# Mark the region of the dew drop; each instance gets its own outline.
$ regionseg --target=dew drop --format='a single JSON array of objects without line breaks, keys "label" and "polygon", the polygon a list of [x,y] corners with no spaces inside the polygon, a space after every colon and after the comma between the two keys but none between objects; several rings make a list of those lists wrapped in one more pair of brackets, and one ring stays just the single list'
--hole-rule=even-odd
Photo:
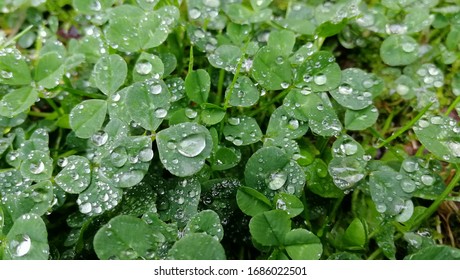
[{"label": "dew drop", "polygon": [[198,19],[201,15],[201,11],[196,8],[193,8],[189,10],[189,15],[191,19]]},{"label": "dew drop", "polygon": [[1,72],[0,70],[0,76],[5,79],[11,79],[13,77],[13,73],[11,72],[6,71],[2,70]]},{"label": "dew drop", "polygon": [[111,98],[113,102],[117,102],[121,99],[121,95],[119,93],[115,93]]},{"label": "dew drop", "polygon": [[408,193],[412,193],[416,188],[416,184],[411,180],[409,179],[405,179],[407,180],[402,180],[401,184],[401,188],[404,192]]},{"label": "dew drop", "polygon": [[21,257],[26,255],[30,251],[31,247],[31,240],[29,236],[25,234],[18,234],[10,241],[9,246],[10,251],[14,257]]},{"label": "dew drop", "polygon": [[162,118],[166,117],[167,113],[167,110],[162,108],[159,108],[155,110],[155,114],[154,112],[156,118]]},{"label": "dew drop", "polygon": [[199,155],[205,148],[206,147],[206,143],[205,136],[201,134],[193,134],[184,138],[180,141],[178,145],[178,149],[177,149],[180,154],[186,157],[195,157]]},{"label": "dew drop", "polygon": [[290,120],[288,124],[289,124],[289,128],[292,130],[295,130],[299,128],[299,121],[297,119],[294,119]]},{"label": "dew drop", "polygon": [[148,148],[145,149],[141,150],[139,154],[139,160],[143,162],[147,162],[153,159],[154,153],[152,149]]},{"label": "dew drop", "polygon": [[403,96],[407,94],[408,92],[409,94],[409,87],[403,84],[398,84],[396,87],[396,92],[401,95]]},{"label": "dew drop", "polygon": [[285,184],[287,180],[287,174],[281,171],[276,171],[269,175],[269,176],[266,183],[271,190],[277,190],[283,187]]},{"label": "dew drop", "polygon": [[92,135],[91,140],[93,144],[97,146],[101,146],[107,143],[108,139],[108,134],[104,131],[100,130]]},{"label": "dew drop", "polygon": [[91,10],[97,12],[101,10],[102,6],[99,0],[94,0],[90,3],[89,7]]},{"label": "dew drop", "polygon": [[285,82],[282,82],[280,86],[281,86],[281,88],[285,89],[289,87],[289,83]]},{"label": "dew drop", "polygon": [[228,123],[231,125],[239,125],[240,123],[240,118],[234,117],[228,119]]},{"label": "dew drop", "polygon": [[161,93],[162,91],[162,86],[159,84],[154,84],[150,86],[150,93],[156,95]]},{"label": "dew drop", "polygon": [[146,75],[150,73],[152,73],[151,72],[153,68],[152,64],[148,61],[147,60],[143,60],[138,62],[137,63],[135,66],[135,70],[138,74],[142,75]]},{"label": "dew drop", "polygon": [[185,114],[189,119],[193,119],[196,118],[198,113],[194,110],[190,108],[186,108],[185,110]]},{"label": "dew drop", "polygon": [[307,96],[305,95],[309,95],[312,91],[311,88],[307,87],[303,87],[305,88],[302,88],[300,92],[302,93],[300,94]]},{"label": "dew drop", "polygon": [[87,214],[91,212],[92,208],[91,203],[87,202],[85,203],[80,205],[79,208],[80,212],[84,214]]},{"label": "dew drop", "polygon": [[405,159],[402,164],[402,168],[407,172],[411,173],[416,171],[417,169],[418,171],[418,164],[414,159],[408,158],[409,159]]},{"label": "dew drop", "polygon": [[42,173],[45,169],[45,166],[43,162],[41,161],[37,162],[39,163],[31,163],[29,167],[30,172],[33,174],[38,174]]},{"label": "dew drop", "polygon": [[435,180],[431,175],[426,174],[421,176],[421,181],[424,185],[429,186],[433,185],[433,184]]},{"label": "dew drop", "polygon": [[237,146],[241,146],[243,144],[243,140],[239,138],[234,138],[236,139],[233,139],[232,143]]},{"label": "dew drop", "polygon": [[322,74],[319,74],[314,77],[314,82],[315,84],[321,86],[319,85],[323,85],[326,84],[327,80],[327,79],[326,75]]},{"label": "dew drop", "polygon": [[345,95],[349,95],[353,93],[353,88],[348,84],[343,84],[339,86],[338,90],[340,94]]}]

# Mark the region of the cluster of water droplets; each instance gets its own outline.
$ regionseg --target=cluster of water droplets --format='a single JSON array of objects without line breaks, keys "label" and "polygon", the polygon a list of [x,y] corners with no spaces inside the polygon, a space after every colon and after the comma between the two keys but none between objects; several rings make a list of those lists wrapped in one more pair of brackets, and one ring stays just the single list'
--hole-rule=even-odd
[{"label": "cluster of water droplets", "polygon": [[434,64],[428,63],[420,66],[420,67],[416,72],[417,75],[423,86],[429,88],[433,87],[438,88],[442,87],[444,84],[444,76],[442,71],[437,67]]}]

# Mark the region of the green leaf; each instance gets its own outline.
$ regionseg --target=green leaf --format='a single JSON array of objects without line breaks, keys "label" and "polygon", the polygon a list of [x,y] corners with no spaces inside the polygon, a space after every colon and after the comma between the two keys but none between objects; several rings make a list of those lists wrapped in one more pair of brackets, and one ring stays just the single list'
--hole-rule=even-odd
[{"label": "green leaf", "polygon": [[268,90],[275,90],[286,89],[291,84],[292,80],[292,70],[287,58],[282,56],[275,50],[267,46],[260,49],[257,53],[253,61],[252,74],[253,77],[260,85]]},{"label": "green leaf", "polygon": [[434,246],[426,247],[415,253],[407,256],[405,259],[410,260],[460,260],[460,250],[456,248],[453,248],[449,246],[441,245],[436,245]]},{"label": "green leaf", "polygon": [[303,189],[305,182],[305,177],[304,173],[300,167],[295,161],[291,160],[285,152],[279,148],[275,147],[263,147],[254,153],[247,162],[244,174],[247,186],[255,189],[262,193],[271,199],[277,192],[283,192],[299,196]]},{"label": "green leaf", "polygon": [[16,116],[21,113],[29,109],[36,101],[38,97],[38,92],[34,88],[30,87],[22,87],[12,91],[8,93],[4,96],[0,102],[0,115],[11,118]]},{"label": "green leaf", "polygon": [[419,46],[416,40],[409,36],[405,35],[391,35],[385,39],[381,45],[380,50],[380,55],[384,63],[385,63],[391,66],[398,66],[407,65],[412,63],[416,61],[418,57],[418,52]]},{"label": "green leaf", "polygon": [[280,55],[284,56],[285,57],[290,55],[295,44],[296,38],[295,39],[295,35],[292,31],[286,30],[276,30],[271,32],[267,43],[269,48],[275,51]]},{"label": "green leaf", "polygon": [[232,89],[228,88],[225,93],[226,97],[231,94],[229,104],[233,106],[237,106],[248,107],[256,104],[259,99],[259,91],[250,78],[246,76],[240,76],[237,80]]},{"label": "green leaf", "polygon": [[344,124],[346,129],[356,131],[364,130],[370,127],[375,124],[378,118],[379,114],[378,109],[373,105],[365,108],[361,110],[351,110],[347,109],[345,113]]},{"label": "green leaf", "polygon": [[53,161],[46,152],[37,150],[35,150],[28,154],[26,159],[22,163],[20,169],[22,175],[26,178],[37,181],[49,179],[51,177],[53,170]]},{"label": "green leaf", "polygon": [[349,109],[356,110],[360,110],[370,106],[373,98],[380,94],[383,88],[383,82],[373,74],[369,74],[358,68],[349,68],[342,71],[342,80],[341,84],[338,88],[331,91],[330,92],[334,99],[341,105]]},{"label": "green leaf", "polygon": [[70,125],[74,131],[77,137],[84,138],[89,138],[101,128],[106,116],[107,108],[107,102],[103,100],[93,99],[89,100],[86,100],[74,107],[70,113],[69,119],[70,121]]},{"label": "green leaf", "polygon": [[73,0],[72,3],[75,9],[83,14],[92,15],[98,14],[108,9],[114,4],[115,0]]},{"label": "green leaf", "polygon": [[305,167],[304,168],[307,183],[307,188],[314,193],[322,197],[329,198],[339,198],[343,196],[343,191],[336,186],[333,182],[332,178],[328,172],[328,167],[321,158],[315,158],[312,163]]},{"label": "green leaf", "polygon": [[242,53],[239,47],[232,45],[220,45],[214,52],[207,57],[211,65],[217,68],[224,69],[229,72],[235,72],[239,61],[242,57]]},{"label": "green leaf", "polygon": [[41,218],[38,215],[30,213],[31,214],[25,214],[16,219],[12,227],[6,237],[6,242],[4,256],[6,259],[19,260],[47,260],[49,256],[48,236],[45,224]]},{"label": "green leaf", "polygon": [[460,130],[456,123],[452,121],[449,117],[432,115],[429,115],[420,119],[413,128],[420,142],[432,153],[438,158],[451,163],[460,163],[460,138],[459,134]]},{"label": "green leaf", "polygon": [[104,56],[100,58],[94,67],[93,74],[96,86],[105,94],[108,95],[115,93],[120,86],[123,85],[127,75],[127,65],[125,61],[121,56],[116,54],[113,54],[108,56]]},{"label": "green leaf", "polygon": [[226,140],[230,141],[236,146],[242,146],[251,144],[260,141],[262,137],[262,133],[259,126],[254,118],[250,117],[233,117],[228,119],[228,122],[225,126],[223,132]]},{"label": "green leaf", "polygon": [[185,236],[175,243],[168,253],[168,258],[175,260],[225,260],[226,258],[224,249],[220,243],[213,237],[204,233],[192,233]]},{"label": "green leaf", "polygon": [[272,209],[270,201],[263,194],[252,188],[244,187],[240,187],[237,192],[236,199],[238,206],[244,214],[251,216],[255,216],[263,212],[268,211]]},{"label": "green leaf", "polygon": [[1,51],[3,52],[0,55],[0,84],[15,85],[29,85],[32,80],[31,78],[30,71],[25,59],[17,49],[9,48]]},{"label": "green leaf", "polygon": [[133,79],[135,82],[140,81],[144,81],[153,78],[158,79],[162,77],[164,73],[164,65],[162,61],[158,56],[148,53],[142,52],[138,58],[134,66],[133,75]]},{"label": "green leaf", "polygon": [[343,241],[346,246],[363,248],[365,245],[367,241],[367,234],[366,229],[363,223],[359,218],[355,218],[347,228],[343,236]]},{"label": "green leaf", "polygon": [[130,86],[126,98],[126,104],[129,114],[133,120],[140,124],[144,129],[153,131],[157,129],[167,115],[170,107],[170,93],[165,83],[161,80],[152,79],[147,81],[135,83]]},{"label": "green leaf", "polygon": [[305,122],[289,116],[285,106],[280,106],[271,114],[266,133],[266,136],[275,139],[275,141],[280,142],[285,141],[284,138],[292,139],[296,139],[301,137],[307,133],[309,127],[307,123]]},{"label": "green leaf", "polygon": [[251,5],[254,10],[260,10],[268,7],[272,1],[273,0],[250,0]]},{"label": "green leaf", "polygon": [[98,257],[103,260],[114,259],[126,260],[133,259],[150,259],[157,248],[157,244],[162,239],[162,234],[155,231],[142,220],[131,216],[121,215],[110,220],[107,224],[100,228],[94,237],[94,249]]},{"label": "green leaf", "polygon": [[294,229],[286,233],[284,243],[286,250],[290,257],[294,260],[317,260],[321,257],[323,250],[321,242],[319,238],[312,233],[305,229]]},{"label": "green leaf", "polygon": [[106,211],[113,209],[121,201],[122,195],[122,190],[116,187],[115,183],[93,173],[92,176],[90,185],[87,189],[80,193],[76,202],[77,202],[80,212],[88,216],[99,215]]},{"label": "green leaf", "polygon": [[204,103],[206,104],[203,104],[205,108],[201,111],[200,116],[201,119],[204,124],[209,125],[213,125],[221,122],[225,116],[226,115],[226,111],[222,108],[219,106],[212,104],[208,103]]},{"label": "green leaf", "polygon": [[37,66],[35,70],[35,79],[38,85],[48,89],[56,87],[59,83],[63,76],[65,72],[65,68],[64,61],[62,55],[54,51],[43,54],[40,58],[38,62]]},{"label": "green leaf", "polygon": [[209,74],[203,69],[197,69],[199,70],[194,70],[188,73],[185,82],[185,90],[189,99],[199,104],[205,103],[208,98],[211,83]]},{"label": "green leaf", "polygon": [[181,123],[158,132],[157,137],[157,143],[161,161],[167,170],[176,176],[183,177],[190,176],[198,172],[204,166],[205,160],[210,156],[213,144],[211,135],[205,127],[194,123]]},{"label": "green leaf", "polygon": [[87,188],[90,184],[91,176],[90,164],[89,160],[84,157],[80,156],[70,156],[63,159],[60,165],[63,169],[55,176],[55,181],[57,185],[67,192],[76,194],[81,192]]},{"label": "green leaf", "polygon": [[342,73],[339,65],[335,62],[335,58],[332,53],[325,51],[320,51],[314,53],[306,59],[304,63],[297,67],[297,78],[295,82],[297,87],[306,87],[314,92],[327,91],[337,88],[340,84],[342,77]]},{"label": "green leaf", "polygon": [[220,222],[220,219],[216,212],[209,210],[205,210],[198,213],[190,219],[186,226],[184,230],[185,235],[193,233],[205,233],[215,238],[220,241],[222,240],[224,233],[223,228]]},{"label": "green leaf", "polygon": [[285,237],[287,233],[291,230],[291,221],[288,215],[285,211],[279,210],[270,210],[272,211],[263,212],[258,214],[251,219],[249,225],[249,229],[252,237],[255,241],[264,246],[279,246],[285,244]]},{"label": "green leaf", "polygon": [[304,211],[304,206],[302,202],[295,196],[290,194],[284,193],[279,193],[274,196],[273,201],[273,205],[275,209],[286,211],[290,218],[292,218],[300,214]]},{"label": "green leaf", "polygon": [[225,147],[220,147],[215,153],[213,156],[212,160],[212,164],[211,168],[214,170],[226,170],[231,168],[235,166],[240,162],[241,158],[241,154],[238,149]]}]

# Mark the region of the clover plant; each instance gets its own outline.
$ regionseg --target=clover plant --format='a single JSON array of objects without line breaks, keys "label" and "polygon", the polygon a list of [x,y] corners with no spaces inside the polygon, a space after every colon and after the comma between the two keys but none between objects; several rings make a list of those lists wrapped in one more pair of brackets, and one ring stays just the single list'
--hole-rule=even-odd
[{"label": "clover plant", "polygon": [[231,0],[85,0],[31,1],[1,0],[0,13],[0,259],[289,259],[293,260],[344,259],[459,259],[459,199],[460,130],[458,113],[460,97],[460,7],[457,0],[314,1]]}]

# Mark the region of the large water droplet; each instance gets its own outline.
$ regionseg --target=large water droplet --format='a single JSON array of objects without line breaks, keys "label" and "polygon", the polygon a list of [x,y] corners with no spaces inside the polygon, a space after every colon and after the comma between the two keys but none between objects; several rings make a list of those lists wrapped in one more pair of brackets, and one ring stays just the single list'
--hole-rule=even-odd
[{"label": "large water droplet", "polygon": [[345,95],[349,95],[353,93],[353,88],[348,84],[343,84],[339,86],[338,90],[340,94]]},{"label": "large water droplet", "polygon": [[447,146],[452,154],[456,157],[460,157],[460,143],[453,141],[448,141],[447,144]]},{"label": "large water droplet", "polygon": [[127,151],[126,151],[125,147],[121,146],[119,146],[113,150],[110,156],[111,162],[114,166],[118,167],[122,167],[127,161],[128,157]]},{"label": "large water droplet", "polygon": [[107,143],[108,139],[108,134],[104,131],[100,130],[92,135],[91,140],[93,143],[93,144],[97,146],[101,146]]},{"label": "large water droplet", "polygon": [[195,8],[193,8],[189,10],[189,15],[191,19],[198,19],[201,15],[201,11]]},{"label": "large water droplet", "polygon": [[327,79],[326,75],[322,74],[319,74],[314,77],[314,83],[318,85],[322,85],[326,84],[327,80]]},{"label": "large water droplet", "polygon": [[45,166],[43,162],[41,161],[40,161],[36,163],[31,163],[29,167],[30,172],[33,174],[39,174],[43,172],[45,170]]},{"label": "large water droplet", "polygon": [[135,70],[138,74],[142,75],[146,75],[150,73],[151,72],[153,67],[151,63],[150,62],[146,60],[144,60],[137,62],[137,64],[135,66]]},{"label": "large water droplet", "polygon": [[30,251],[31,247],[31,240],[29,236],[25,234],[18,234],[11,240],[9,244],[9,248],[11,253],[14,257],[21,257],[25,255]]},{"label": "large water droplet", "polygon": [[1,72],[0,70],[0,76],[5,79],[11,79],[13,77],[13,73],[11,72],[6,71],[2,70]]},{"label": "large water droplet", "polygon": [[102,6],[99,0],[94,0],[90,2],[89,8],[93,11],[97,12],[101,10]]},{"label": "large water droplet", "polygon": [[87,202],[85,203],[80,205],[79,208],[80,212],[84,214],[87,214],[91,212],[92,208],[92,207],[91,203]]},{"label": "large water droplet", "polygon": [[155,110],[155,114],[154,112],[156,118],[162,118],[166,117],[167,113],[167,110],[162,108],[159,108]]},{"label": "large water droplet", "polygon": [[193,157],[197,156],[203,151],[206,146],[206,143],[205,136],[201,134],[192,134],[182,139],[179,143],[177,148],[179,153],[184,156],[187,157]]},{"label": "large water droplet", "polygon": [[412,201],[411,200],[407,200],[404,205],[403,208],[402,212],[396,217],[396,221],[403,223],[409,220],[413,214],[414,210],[414,206]]},{"label": "large water droplet", "polygon": [[269,175],[269,176],[266,183],[271,190],[277,190],[283,187],[285,184],[287,180],[287,174],[284,172],[280,171],[276,171]]},{"label": "large water droplet", "polygon": [[154,84],[150,86],[150,93],[155,95],[160,94],[162,90],[162,86],[159,84]]},{"label": "large water droplet", "polygon": [[412,43],[408,42],[402,44],[402,50],[407,53],[410,53],[414,51],[416,47],[416,45]]},{"label": "large water droplet", "polygon": [[149,148],[147,148],[142,150],[141,150],[139,154],[139,160],[143,162],[145,162],[149,161],[153,158],[154,154],[153,150]]},{"label": "large water droplet", "polygon": [[411,173],[417,170],[418,170],[418,164],[416,160],[411,158],[407,158],[409,159],[405,159],[402,164],[402,168],[407,172]]},{"label": "large water droplet", "polygon": [[421,181],[424,185],[429,186],[433,185],[433,184],[435,180],[433,176],[426,174],[421,176]]},{"label": "large water droplet", "polygon": [[401,188],[404,192],[408,193],[412,193],[416,189],[416,185],[415,182],[409,179],[406,179],[401,181]]}]

